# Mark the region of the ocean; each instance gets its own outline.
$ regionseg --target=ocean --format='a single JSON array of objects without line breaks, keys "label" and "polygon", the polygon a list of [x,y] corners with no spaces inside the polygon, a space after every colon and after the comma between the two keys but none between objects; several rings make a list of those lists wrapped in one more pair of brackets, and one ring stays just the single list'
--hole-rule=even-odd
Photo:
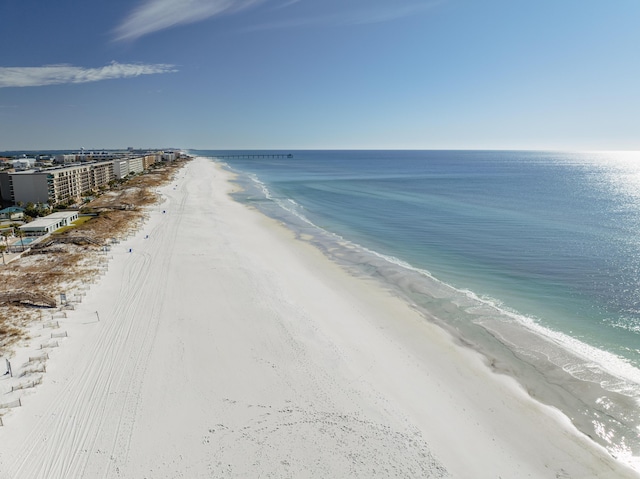
[{"label": "ocean", "polygon": [[[213,158],[237,173],[242,190],[234,197],[279,220],[356,275],[374,278],[419,308],[426,320],[440,324],[466,345],[482,353],[491,367],[518,380],[533,397],[564,412],[578,428],[619,458],[640,468],[640,152],[440,151],[194,151],[190,153]],[[274,157],[278,152],[292,155]]]}]

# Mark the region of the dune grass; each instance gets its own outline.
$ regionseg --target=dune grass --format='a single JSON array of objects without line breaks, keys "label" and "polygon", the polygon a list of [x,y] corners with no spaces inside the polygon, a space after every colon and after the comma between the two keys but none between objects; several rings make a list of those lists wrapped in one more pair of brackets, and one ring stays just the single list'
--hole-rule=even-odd
[{"label": "dune grass", "polygon": [[[107,191],[85,206],[86,212],[94,212],[96,216],[81,217],[72,225],[57,232],[51,238],[79,237],[88,238],[96,244],[53,243],[45,248],[35,248],[27,255],[4,266],[0,265],[0,292],[26,291],[56,298],[70,284],[85,284],[98,274],[97,259],[102,249],[101,245],[113,238],[122,238],[139,227],[145,215],[144,207],[157,201],[156,188],[170,181],[187,159],[168,164],[132,178],[125,183]],[[14,344],[27,337],[26,329],[31,321],[39,319],[42,310],[32,306],[20,304],[0,304],[0,355],[7,355]]]}]

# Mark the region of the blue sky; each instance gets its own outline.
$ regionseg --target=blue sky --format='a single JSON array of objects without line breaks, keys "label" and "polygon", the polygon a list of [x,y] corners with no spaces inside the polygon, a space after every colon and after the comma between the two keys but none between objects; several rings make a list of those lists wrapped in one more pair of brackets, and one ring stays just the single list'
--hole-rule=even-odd
[{"label": "blue sky", "polygon": [[253,0],[111,0],[107,2],[68,0],[0,0],[0,150],[144,147],[171,147],[206,149],[303,149],[307,148],[640,150],[640,2],[636,0]]}]

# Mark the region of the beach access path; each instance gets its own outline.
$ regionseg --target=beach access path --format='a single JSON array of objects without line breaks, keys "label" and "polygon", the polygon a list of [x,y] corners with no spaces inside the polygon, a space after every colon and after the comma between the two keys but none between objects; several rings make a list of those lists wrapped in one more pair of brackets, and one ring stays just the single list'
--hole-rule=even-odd
[{"label": "beach access path", "polygon": [[207,159],[198,158],[186,164],[172,183],[160,189],[164,200],[151,208],[149,220],[133,238],[114,246],[108,272],[69,316],[60,320],[68,334],[50,354],[42,384],[23,393],[22,407],[11,410],[0,429],[0,479],[136,478],[429,478],[614,478],[637,477],[585,437],[578,434],[563,415],[534,401],[510,378],[493,373],[476,353],[454,343],[446,332],[426,321],[415,309],[371,280],[353,277],[276,222],[229,198],[231,174]]}]

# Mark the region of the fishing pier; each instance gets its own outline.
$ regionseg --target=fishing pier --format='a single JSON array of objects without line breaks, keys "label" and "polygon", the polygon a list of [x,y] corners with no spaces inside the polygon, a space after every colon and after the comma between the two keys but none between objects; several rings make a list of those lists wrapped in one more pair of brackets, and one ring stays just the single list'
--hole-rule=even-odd
[{"label": "fishing pier", "polygon": [[242,158],[247,159],[252,158],[250,159],[257,158],[293,158],[293,154],[235,154],[231,155],[212,155],[216,158],[224,159],[233,158]]}]

